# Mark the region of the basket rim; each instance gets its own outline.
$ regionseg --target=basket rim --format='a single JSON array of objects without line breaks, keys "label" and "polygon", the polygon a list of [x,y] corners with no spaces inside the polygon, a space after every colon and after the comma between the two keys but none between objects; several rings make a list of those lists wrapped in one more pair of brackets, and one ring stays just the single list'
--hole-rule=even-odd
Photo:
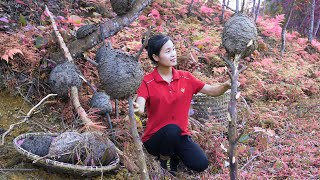
[{"label": "basket rim", "polygon": [[[109,164],[110,165],[102,166],[90,166],[78,165],[67,163],[57,161],[47,158],[43,158],[42,157],[25,150],[18,145],[18,141],[26,138],[33,135],[34,136],[57,136],[62,133],[53,133],[39,132],[36,132],[32,133],[25,133],[18,136],[13,140],[13,144],[16,150],[21,154],[32,160],[38,160],[37,163],[43,165],[48,166],[52,166],[65,170],[77,170],[77,171],[81,170],[85,174],[92,172],[92,173],[109,171],[113,170],[117,168],[120,162],[120,159],[118,153],[116,153],[116,159]],[[42,158],[42,159],[39,160],[39,158]]]}]

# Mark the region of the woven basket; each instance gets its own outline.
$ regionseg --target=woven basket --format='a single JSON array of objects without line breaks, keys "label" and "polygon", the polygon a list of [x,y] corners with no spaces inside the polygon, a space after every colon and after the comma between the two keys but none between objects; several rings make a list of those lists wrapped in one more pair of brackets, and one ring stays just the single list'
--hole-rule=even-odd
[{"label": "woven basket", "polygon": [[223,122],[223,123],[228,121],[228,104],[230,100],[230,90],[228,90],[222,95],[217,97],[213,97],[205,95],[206,94],[199,93],[193,96],[193,100],[191,108],[193,112],[191,116],[192,117],[200,121],[201,122],[206,122],[210,121],[215,120],[219,122]]},{"label": "woven basket", "polygon": [[33,161],[36,160],[36,165],[45,166],[48,170],[52,170],[57,172],[75,174],[83,176],[97,176],[104,172],[107,172],[115,169],[118,168],[120,160],[120,159],[117,153],[116,159],[106,166],[86,166],[70,164],[57,161],[47,158],[43,158],[39,160],[40,156],[31,153],[20,147],[22,141],[28,137],[31,136],[50,136],[55,137],[59,135],[59,133],[48,133],[41,132],[37,133],[28,133],[20,135],[14,139],[13,143],[16,150],[20,153],[25,156],[29,159]]}]

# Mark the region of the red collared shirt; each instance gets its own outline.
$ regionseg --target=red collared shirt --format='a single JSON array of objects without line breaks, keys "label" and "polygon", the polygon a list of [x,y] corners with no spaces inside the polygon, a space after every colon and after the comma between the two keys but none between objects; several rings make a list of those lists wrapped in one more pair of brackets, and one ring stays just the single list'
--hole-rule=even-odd
[{"label": "red collared shirt", "polygon": [[197,93],[202,89],[205,84],[193,76],[190,72],[178,70],[173,69],[173,77],[171,83],[169,83],[163,80],[158,71],[156,67],[152,73],[145,76],[140,87],[137,91],[138,96],[143,97],[146,101],[146,107],[148,118],[147,124],[144,133],[142,137],[143,142],[147,141],[150,137],[160,129],[165,126],[169,124],[175,124],[179,126],[182,130],[182,135],[190,135],[188,128],[188,114],[191,102],[193,95]]}]

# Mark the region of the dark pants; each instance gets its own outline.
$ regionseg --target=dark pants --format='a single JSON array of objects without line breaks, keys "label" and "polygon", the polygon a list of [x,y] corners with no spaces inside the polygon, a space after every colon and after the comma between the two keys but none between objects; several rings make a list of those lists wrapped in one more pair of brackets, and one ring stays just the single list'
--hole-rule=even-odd
[{"label": "dark pants", "polygon": [[200,172],[205,170],[208,166],[208,160],[205,154],[198,144],[193,142],[190,136],[186,135],[181,136],[181,130],[178,125],[172,124],[168,124],[170,125],[165,126],[155,133],[148,141],[144,142],[144,145],[147,151],[151,154],[159,157],[160,155],[173,157],[178,156],[185,165],[187,167],[192,170]]}]

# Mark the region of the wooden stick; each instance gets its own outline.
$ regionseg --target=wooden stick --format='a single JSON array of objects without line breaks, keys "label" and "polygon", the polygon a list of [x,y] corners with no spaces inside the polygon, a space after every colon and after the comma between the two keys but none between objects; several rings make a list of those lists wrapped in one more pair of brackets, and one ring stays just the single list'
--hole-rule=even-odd
[{"label": "wooden stick", "polygon": [[[74,106],[80,118],[86,126],[90,126],[96,128],[103,128],[103,126],[98,126],[94,124],[88,116],[84,109],[82,107],[80,103],[78,94],[78,90],[76,86],[72,86],[74,87],[71,87],[71,98]],[[63,50],[65,56],[69,62],[73,63],[73,59],[59,31],[54,20],[53,16],[49,10],[47,6],[45,6],[45,10],[49,16],[54,30],[54,32],[58,39],[60,46]]]},{"label": "wooden stick", "polygon": [[45,10],[48,15],[50,18],[54,31],[54,32],[58,39],[60,46],[63,50],[65,56],[69,62],[73,62],[72,56],[71,55],[60,33],[61,32],[59,32],[54,19],[53,16],[46,5],[45,6]]},{"label": "wooden stick", "polygon": [[129,106],[129,112],[130,126],[131,134],[133,138],[135,146],[135,147],[138,157],[139,166],[142,180],[148,180],[149,178],[148,170],[147,168],[146,161],[142,146],[142,143],[137,130],[136,120],[134,116],[133,99],[131,96],[128,98]]},{"label": "wooden stick", "polygon": [[23,123],[27,121],[31,115],[34,110],[39,106],[47,99],[52,96],[57,96],[57,94],[49,94],[44,98],[36,105],[32,108],[30,110],[22,121],[19,122],[14,124],[11,124],[8,130],[2,134],[2,141],[0,145],[2,145],[0,146],[4,145],[5,137],[14,127],[15,126]]}]

